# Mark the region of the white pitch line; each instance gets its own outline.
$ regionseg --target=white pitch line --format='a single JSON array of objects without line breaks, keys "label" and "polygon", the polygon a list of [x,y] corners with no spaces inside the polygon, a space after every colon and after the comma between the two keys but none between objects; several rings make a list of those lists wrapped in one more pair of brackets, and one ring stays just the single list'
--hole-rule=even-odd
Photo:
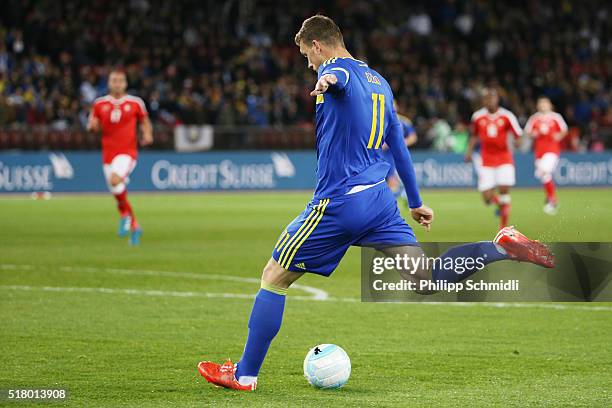
[{"label": "white pitch line", "polygon": [[[184,291],[143,290],[139,289],[123,288],[87,287],[62,287],[40,286],[14,285],[0,285],[0,289],[26,291],[58,292],[79,293],[91,293],[114,294],[134,295],[139,296],[166,297],[193,298],[199,297],[208,298],[226,298],[251,299],[255,298],[255,294],[219,293]],[[331,298],[321,299],[317,299],[307,296],[292,296],[291,299],[302,300],[310,300],[321,301],[336,300]],[[356,302],[360,299],[354,299]]]},{"label": "white pitch line", "polygon": [[[222,298],[253,299],[255,295],[249,294],[194,292],[151,290],[108,288],[29,286],[23,285],[0,285],[0,289],[57,292],[81,292],[119,294],[153,296]],[[177,272],[149,270],[61,266],[60,270],[71,272],[108,273],[115,274],[140,276],[179,277],[202,280],[206,279],[256,283],[260,283],[260,279],[227,275],[205,274],[199,274],[187,272]],[[604,306],[596,306],[572,305],[549,303],[536,303],[528,302],[524,303],[502,302],[376,302],[381,303],[423,305],[469,307],[516,308],[537,308],[559,310],[612,311],[612,307]],[[290,296],[291,299],[313,301],[350,302],[361,302],[360,298],[346,297],[331,297],[326,291],[306,285],[294,284],[291,287],[312,294],[312,296]],[[0,270],[35,270],[34,265],[0,264]]]},{"label": "white pitch line", "polygon": [[32,265],[25,265],[5,264],[0,264],[0,269],[5,270],[32,270],[34,269]]},{"label": "white pitch line", "polygon": [[[60,271],[72,272],[105,273],[135,276],[150,276],[176,278],[177,277],[200,280],[216,280],[254,283],[259,284],[261,280],[258,278],[243,277],[230,275],[208,274],[201,274],[186,272],[176,272],[153,270],[123,269],[115,268],[79,267],[70,266],[59,266]],[[306,298],[314,300],[325,300],[329,298],[329,294],[324,290],[310,286],[301,284],[293,284],[292,288],[308,293],[312,296]],[[7,270],[34,270],[34,265],[0,264],[0,269]]]},{"label": "white pitch line", "polygon": [[[219,280],[243,282],[255,283],[259,284],[262,279],[235,276],[231,275],[205,274],[200,274],[185,272],[174,272],[151,270],[141,270],[125,269],[109,268],[77,267],[63,266],[60,270],[71,272],[88,272],[97,273],[102,272],[114,274],[166,277],[174,278],[179,277],[201,280]],[[312,295],[309,299],[316,300],[326,300],[330,295],[324,290],[309,286],[300,284],[293,284],[291,287],[303,291]]]},{"label": "white pitch line", "polygon": [[[188,298],[223,298],[252,299],[256,296],[250,294],[222,293],[213,293],[207,292],[147,290],[114,288],[92,287],[61,287],[39,286],[13,285],[0,285],[0,289],[9,290],[29,291],[83,293],[121,294],[135,296],[169,297]],[[536,303],[517,303],[497,302],[493,303],[479,302],[386,302],[386,304],[399,304],[403,305],[408,304],[412,305],[466,307],[512,308],[540,308],[558,310],[606,311],[612,311],[612,307],[602,306],[591,306]],[[340,297],[329,297],[325,299],[317,299],[307,296],[290,296],[290,299],[302,301],[345,302],[361,302],[360,298]]]}]

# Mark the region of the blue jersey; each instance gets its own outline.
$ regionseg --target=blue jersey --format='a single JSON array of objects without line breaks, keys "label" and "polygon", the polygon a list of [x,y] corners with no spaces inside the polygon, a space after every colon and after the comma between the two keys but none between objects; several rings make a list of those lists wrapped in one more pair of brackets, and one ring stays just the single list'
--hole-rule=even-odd
[{"label": "blue jersey", "polygon": [[314,194],[314,198],[329,198],[344,195],[354,186],[374,184],[384,179],[390,168],[383,155],[382,146],[388,133],[388,129],[395,123],[399,123],[393,105],[393,94],[387,81],[377,72],[361,61],[350,58],[333,58],[322,64],[318,71],[318,77],[328,74],[334,74],[339,81],[325,93],[316,97],[316,105],[317,186]]}]

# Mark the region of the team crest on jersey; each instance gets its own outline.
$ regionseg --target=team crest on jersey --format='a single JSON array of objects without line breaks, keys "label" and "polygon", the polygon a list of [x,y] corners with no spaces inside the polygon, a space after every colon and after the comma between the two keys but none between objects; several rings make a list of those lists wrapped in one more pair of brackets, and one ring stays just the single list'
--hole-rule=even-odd
[{"label": "team crest on jersey", "polygon": [[101,108],[102,111],[104,112],[108,112],[110,110],[110,106],[108,105],[103,105]]},{"label": "team crest on jersey", "polygon": [[503,119],[498,119],[497,122],[498,126],[502,127],[504,124],[504,123]]},{"label": "team crest on jersey", "polygon": [[129,112],[131,108],[132,107],[128,104],[127,104],[125,105],[124,106],[124,111]]}]

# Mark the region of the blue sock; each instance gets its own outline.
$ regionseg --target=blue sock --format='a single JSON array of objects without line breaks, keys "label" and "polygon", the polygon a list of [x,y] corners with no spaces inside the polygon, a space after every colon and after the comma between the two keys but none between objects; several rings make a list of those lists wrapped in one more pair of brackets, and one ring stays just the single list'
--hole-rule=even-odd
[{"label": "blue sock", "polygon": [[248,325],[249,329],[249,333],[242,357],[239,362],[235,376],[238,380],[241,376],[257,376],[266,355],[271,342],[278,332],[281,326],[286,296],[261,288],[255,299]]},{"label": "blue sock", "polygon": [[[465,279],[482,268],[483,266],[493,262],[508,259],[508,256],[503,249],[493,242],[483,241],[484,242],[471,243],[452,247],[439,257],[443,262],[435,262],[432,272],[432,279],[434,282],[443,281],[456,283]],[[475,263],[470,265],[464,264],[461,268],[456,267],[462,263],[458,262],[458,258],[469,258],[473,259],[480,258],[482,263]],[[452,259],[453,267],[444,268],[447,260],[450,265]]]}]

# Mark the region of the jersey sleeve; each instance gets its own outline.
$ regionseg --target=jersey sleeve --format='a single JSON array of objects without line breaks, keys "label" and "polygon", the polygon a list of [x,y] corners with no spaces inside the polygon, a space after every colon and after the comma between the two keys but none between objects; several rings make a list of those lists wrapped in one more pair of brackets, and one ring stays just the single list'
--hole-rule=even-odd
[{"label": "jersey sleeve", "polygon": [[514,135],[515,139],[518,139],[522,134],[522,130],[515,115],[512,112],[508,111],[504,113],[510,125],[511,130]]},{"label": "jersey sleeve", "polygon": [[535,115],[532,115],[528,120],[525,126],[524,131],[524,132],[528,134],[532,134],[533,132],[533,124],[535,120]]},{"label": "jersey sleeve", "polygon": [[389,147],[394,159],[397,171],[403,184],[404,184],[410,208],[418,208],[422,206],[422,201],[417,184],[416,175],[410,153],[405,143],[403,128],[397,116],[395,109],[392,109],[388,131],[385,141]]},{"label": "jersey sleeve", "polygon": [[350,74],[349,70],[344,67],[334,58],[323,63],[320,69],[319,77],[320,79],[323,75],[330,74],[335,75],[337,79],[337,83],[329,87],[334,91],[339,92],[346,90],[349,86],[350,78]]},{"label": "jersey sleeve", "polygon": [[140,98],[138,97],[134,99],[138,107],[137,112],[137,117],[139,121],[141,121],[145,118],[148,117],[148,112],[147,110],[144,101]]},{"label": "jersey sleeve", "polygon": [[568,126],[564,119],[560,114],[556,113],[555,112],[554,118],[559,127],[562,133],[563,132],[567,132],[568,130]]},{"label": "jersey sleeve", "polygon": [[470,120],[468,127],[468,129],[470,136],[475,137],[477,136],[477,117],[476,112],[474,112],[471,117]]}]

